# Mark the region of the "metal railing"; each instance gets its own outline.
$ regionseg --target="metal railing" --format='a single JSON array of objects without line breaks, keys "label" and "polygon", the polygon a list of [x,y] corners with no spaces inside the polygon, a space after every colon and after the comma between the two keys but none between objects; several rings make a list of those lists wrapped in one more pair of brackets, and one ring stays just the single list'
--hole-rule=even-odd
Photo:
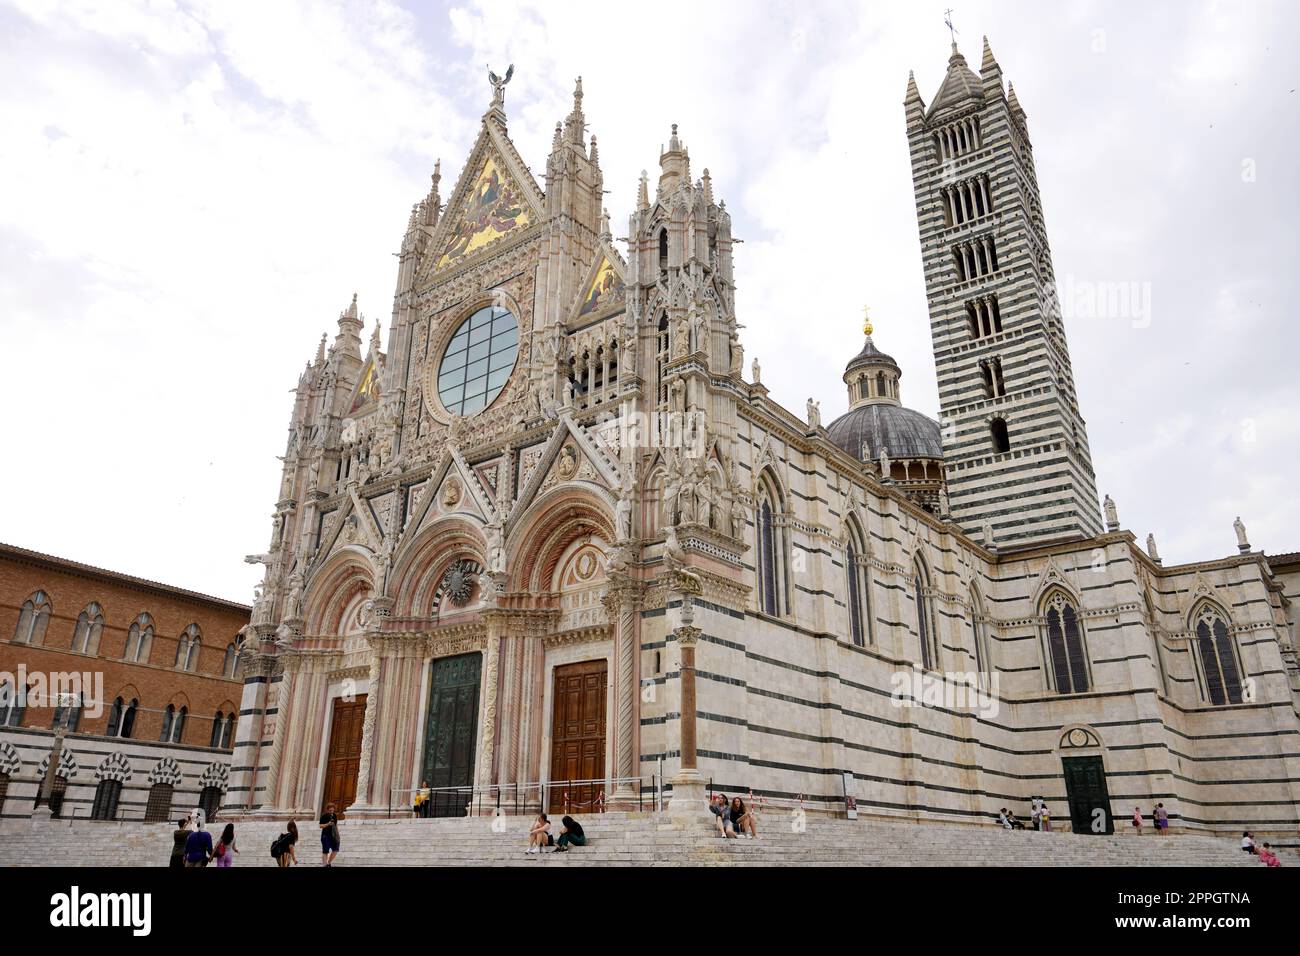
[{"label": "metal railing", "polygon": [[[638,812],[662,808],[662,776],[653,773],[648,784],[644,777],[620,777],[522,782],[451,787],[390,788],[387,815],[431,817],[498,815],[506,813],[548,812],[552,806],[565,813],[604,813],[614,794],[622,784],[629,784],[634,793]],[[417,793],[426,796],[419,810],[414,803]]]}]

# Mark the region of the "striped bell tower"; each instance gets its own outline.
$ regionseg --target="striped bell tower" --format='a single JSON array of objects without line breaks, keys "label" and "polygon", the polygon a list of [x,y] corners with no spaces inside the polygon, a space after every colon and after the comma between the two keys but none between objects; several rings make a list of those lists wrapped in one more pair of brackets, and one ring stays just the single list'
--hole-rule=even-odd
[{"label": "striped bell tower", "polygon": [[1004,91],[1001,71],[985,37],[980,74],[973,73],[954,42],[946,76],[928,108],[910,74],[904,104],[942,416],[946,480],[953,522],[986,544],[1002,548],[1100,534],[1101,527],[1094,473],[1084,422],[1080,412],[1059,305],[1025,114],[1011,86]]}]

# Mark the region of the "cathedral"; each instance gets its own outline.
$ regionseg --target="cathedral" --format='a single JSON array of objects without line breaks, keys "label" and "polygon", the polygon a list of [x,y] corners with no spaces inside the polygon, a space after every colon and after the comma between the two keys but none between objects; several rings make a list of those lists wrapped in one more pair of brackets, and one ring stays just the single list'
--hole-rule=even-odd
[{"label": "cathedral", "polygon": [[872,326],[843,371],[849,411],[827,424],[811,399],[802,416],[773,401],[739,340],[730,213],[706,167],[698,171],[675,125],[652,180],[642,172],[625,244],[616,246],[602,201],[604,174],[579,80],[538,182],[510,139],[500,76],[471,152],[444,202],[439,166],[401,237],[391,324],[367,341],[355,296],[298,378],[273,523],[263,579],[240,648],[244,685],[225,812],[253,817],[311,815],[330,802],[353,818],[409,812],[413,789],[433,787],[432,812],[634,809],[662,786],[669,812],[702,813],[708,787],[814,810],[981,824],[1039,798],[1078,832],[1108,832],[1134,809],[1164,804],[1174,829],[1292,831],[1300,821],[1300,675],[1293,646],[1300,557],[1252,550],[1240,519],[1223,555],[1173,567],[1121,526],[1114,502],[1100,503],[1059,305],[1026,114],[985,40],[977,73],[954,45],[943,82],[928,104],[910,77],[903,103],[943,424],[905,406],[901,367],[874,341]]}]

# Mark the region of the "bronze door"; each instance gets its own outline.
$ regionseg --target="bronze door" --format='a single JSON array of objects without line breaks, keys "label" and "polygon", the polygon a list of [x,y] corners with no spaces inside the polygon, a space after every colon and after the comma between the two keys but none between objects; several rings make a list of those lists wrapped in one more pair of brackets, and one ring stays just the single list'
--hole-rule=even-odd
[{"label": "bronze door", "polygon": [[326,763],[321,809],[334,802],[340,820],[344,815],[344,811],[355,801],[361,752],[362,732],[367,696],[362,694],[353,701],[335,700]]},{"label": "bronze door", "polygon": [[[431,795],[430,816],[465,816],[471,798],[476,746],[479,688],[482,655],[478,652],[434,660],[432,667],[421,779],[436,791]],[[436,788],[466,788],[463,793]]]},{"label": "bronze door", "polygon": [[604,659],[556,667],[554,681],[549,813],[588,813],[597,811],[597,798],[604,789],[604,782],[569,785],[569,780],[604,780],[605,764],[607,667]]}]

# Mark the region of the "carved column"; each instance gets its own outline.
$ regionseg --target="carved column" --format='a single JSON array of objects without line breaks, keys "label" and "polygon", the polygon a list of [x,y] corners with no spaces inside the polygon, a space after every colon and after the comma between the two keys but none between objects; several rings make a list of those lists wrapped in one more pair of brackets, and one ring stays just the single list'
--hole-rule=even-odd
[{"label": "carved column", "polygon": [[615,787],[609,808],[617,810],[631,809],[636,803],[638,786],[628,778],[639,776],[638,720],[640,698],[639,694],[640,620],[641,592],[638,584],[625,573],[610,574],[608,590],[603,600],[614,629],[613,654],[614,731],[613,778],[623,778]]},{"label": "carved column", "polygon": [[705,783],[697,768],[697,737],[695,661],[696,650],[701,630],[693,625],[693,599],[701,590],[699,579],[692,572],[674,572],[670,587],[670,596],[681,599],[680,624],[672,631],[680,652],[679,680],[680,684],[679,747],[681,756],[679,773],[672,779],[673,791],[668,809],[673,815],[700,816],[707,813],[705,790]]},{"label": "carved column", "polygon": [[391,597],[380,596],[372,599],[372,616],[367,625],[366,637],[371,653],[367,687],[367,696],[363,724],[356,793],[352,805],[347,809],[348,813],[362,816],[379,812],[387,807],[375,807],[376,732],[379,708],[382,700],[381,686],[384,676],[383,652],[386,643],[381,629],[390,616],[395,602]]},{"label": "carved column", "polygon": [[476,786],[489,786],[495,777],[498,706],[498,675],[504,637],[504,619],[500,614],[484,613],[487,631],[481,682],[482,690],[482,700],[480,714],[480,744],[478,751],[476,778]]}]

